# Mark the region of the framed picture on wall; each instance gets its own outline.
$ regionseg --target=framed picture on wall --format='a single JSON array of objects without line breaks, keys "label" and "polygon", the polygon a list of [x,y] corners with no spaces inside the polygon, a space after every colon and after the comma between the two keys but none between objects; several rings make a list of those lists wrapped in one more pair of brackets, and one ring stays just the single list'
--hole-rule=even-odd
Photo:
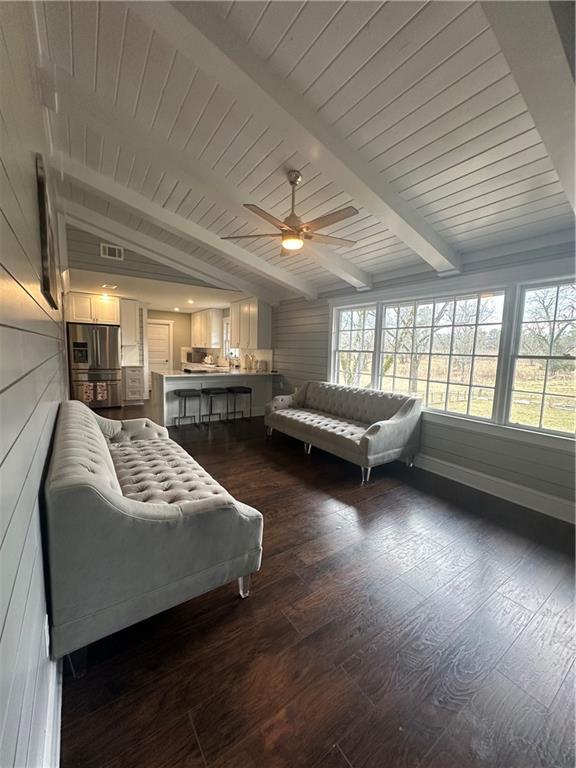
[{"label": "framed picture on wall", "polygon": [[57,292],[57,272],[56,255],[47,186],[47,182],[44,163],[41,155],[36,154],[36,171],[39,212],[41,256],[41,290],[49,305],[54,309],[58,309]]}]

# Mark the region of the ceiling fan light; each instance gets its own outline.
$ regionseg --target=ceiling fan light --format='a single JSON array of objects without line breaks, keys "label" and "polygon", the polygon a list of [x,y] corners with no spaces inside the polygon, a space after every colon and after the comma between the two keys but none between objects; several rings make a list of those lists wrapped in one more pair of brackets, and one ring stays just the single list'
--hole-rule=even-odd
[{"label": "ceiling fan light", "polygon": [[284,234],[282,237],[282,246],[284,249],[293,251],[301,249],[303,246],[304,242],[302,238],[295,234]]}]

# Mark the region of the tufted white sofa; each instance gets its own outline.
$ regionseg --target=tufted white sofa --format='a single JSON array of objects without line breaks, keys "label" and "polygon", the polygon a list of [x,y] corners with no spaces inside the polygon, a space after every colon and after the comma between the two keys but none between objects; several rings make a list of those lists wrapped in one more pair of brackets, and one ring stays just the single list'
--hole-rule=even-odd
[{"label": "tufted white sofa", "polygon": [[263,521],[261,513],[235,500],[192,457],[168,437],[168,430],[147,419],[116,421],[100,417],[78,401],[66,401],[60,407],[50,465],[45,484],[46,522],[51,628],[51,653],[56,659],[98,639],[237,578],[243,598],[248,593],[249,575],[260,568]]},{"label": "tufted white sofa", "polygon": [[305,382],[296,394],[276,397],[265,407],[265,423],[270,436],[274,429],[304,441],[306,452],[310,453],[312,446],[325,450],[362,467],[362,480],[368,482],[371,468],[398,459],[404,459],[410,465],[419,445],[419,432],[421,409],[421,400],[416,397],[367,389],[355,388],[322,382]]}]

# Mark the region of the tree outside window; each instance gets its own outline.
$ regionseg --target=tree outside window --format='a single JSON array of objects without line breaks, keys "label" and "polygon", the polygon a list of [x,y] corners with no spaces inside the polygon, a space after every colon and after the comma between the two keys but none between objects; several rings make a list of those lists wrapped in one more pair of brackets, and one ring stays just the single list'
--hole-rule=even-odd
[{"label": "tree outside window", "polygon": [[350,386],[368,388],[372,383],[372,369],[376,327],[376,305],[348,310],[339,310],[336,351],[336,375],[338,383]]},{"label": "tree outside window", "polygon": [[521,322],[510,402],[509,423],[564,432],[574,432],[576,424],[575,357],[576,353],[576,286],[573,282],[559,285],[528,288],[524,290]]},{"label": "tree outside window", "polygon": [[388,306],[384,307],[381,364],[381,386],[384,390],[418,394],[428,408],[492,419],[504,295],[500,292],[491,294],[478,294],[454,298],[439,299]]}]

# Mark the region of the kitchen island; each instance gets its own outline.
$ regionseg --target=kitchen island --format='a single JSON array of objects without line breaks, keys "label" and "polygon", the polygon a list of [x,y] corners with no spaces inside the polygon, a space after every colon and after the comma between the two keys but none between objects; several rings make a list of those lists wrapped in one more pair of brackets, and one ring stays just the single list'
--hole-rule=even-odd
[{"label": "kitchen island", "polygon": [[[163,426],[174,426],[177,422],[176,418],[178,414],[178,398],[174,395],[174,391],[180,389],[201,389],[209,387],[248,386],[252,388],[252,412],[253,416],[263,415],[265,406],[272,398],[272,383],[274,374],[269,372],[254,372],[238,370],[227,371],[216,370],[207,372],[192,372],[172,371],[163,373],[151,372],[151,394],[150,403],[152,420]],[[188,405],[188,413],[196,413],[197,406],[195,402],[190,401]],[[247,402],[244,406],[246,415],[248,411]],[[239,401],[238,406],[242,408]]]}]

